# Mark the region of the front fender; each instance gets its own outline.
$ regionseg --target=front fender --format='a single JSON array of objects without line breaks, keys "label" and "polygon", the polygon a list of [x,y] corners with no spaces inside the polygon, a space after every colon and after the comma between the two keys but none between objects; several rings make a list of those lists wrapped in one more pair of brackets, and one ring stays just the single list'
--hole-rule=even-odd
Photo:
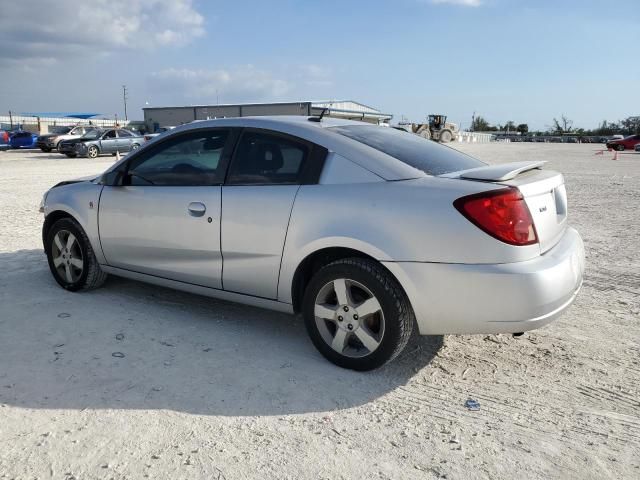
[{"label": "front fender", "polygon": [[80,225],[87,235],[90,241],[98,263],[105,265],[106,261],[100,245],[98,225],[98,209],[100,196],[103,186],[90,182],[79,182],[54,187],[48,193],[45,201],[44,210],[45,219],[56,212],[62,212],[74,218]]}]

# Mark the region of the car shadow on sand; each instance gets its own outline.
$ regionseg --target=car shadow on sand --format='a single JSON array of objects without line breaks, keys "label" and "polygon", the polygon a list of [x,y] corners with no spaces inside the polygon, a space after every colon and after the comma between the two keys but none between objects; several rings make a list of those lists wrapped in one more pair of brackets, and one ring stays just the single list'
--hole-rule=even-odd
[{"label": "car shadow on sand", "polygon": [[60,288],[51,277],[42,250],[22,250],[0,254],[0,332],[0,403],[27,408],[61,409],[164,409],[205,415],[275,415],[326,411],[360,406],[405,384],[416,372],[429,364],[443,344],[443,337],[418,337],[412,341],[402,355],[389,365],[372,372],[360,373],[338,368],[326,361],[315,349],[308,338],[302,320],[293,316],[220,301],[113,277],[101,289],[82,293],[70,293]]}]

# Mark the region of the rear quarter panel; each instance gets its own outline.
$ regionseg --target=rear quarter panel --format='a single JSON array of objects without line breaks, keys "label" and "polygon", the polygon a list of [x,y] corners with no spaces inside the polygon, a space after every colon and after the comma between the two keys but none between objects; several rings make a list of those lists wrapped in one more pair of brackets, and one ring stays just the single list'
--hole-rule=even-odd
[{"label": "rear quarter panel", "polygon": [[453,206],[453,201],[462,196],[503,187],[495,184],[431,177],[401,181],[335,185],[306,185],[301,187],[295,200],[284,250],[278,294],[279,300],[290,302],[292,282],[295,271],[304,258],[322,248],[341,247],[356,249],[381,261],[478,264],[507,263],[528,260],[541,254],[538,245],[516,247],[500,242],[482,231],[463,217]]}]

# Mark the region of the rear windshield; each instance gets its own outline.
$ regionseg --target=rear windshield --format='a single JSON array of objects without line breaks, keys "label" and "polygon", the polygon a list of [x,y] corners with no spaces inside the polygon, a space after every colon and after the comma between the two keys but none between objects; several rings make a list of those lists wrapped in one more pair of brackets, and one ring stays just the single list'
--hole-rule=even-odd
[{"label": "rear windshield", "polygon": [[350,126],[329,127],[330,130],[372,147],[430,175],[439,175],[484,166],[486,164],[477,159],[462,153],[452,148],[441,145],[433,141],[425,139],[415,134],[391,128],[372,125],[348,125]]}]

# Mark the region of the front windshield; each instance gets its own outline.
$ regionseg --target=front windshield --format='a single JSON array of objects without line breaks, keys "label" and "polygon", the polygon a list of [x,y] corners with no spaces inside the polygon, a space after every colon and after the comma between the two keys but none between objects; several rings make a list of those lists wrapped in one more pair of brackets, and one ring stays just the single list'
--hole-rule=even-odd
[{"label": "front windshield", "polygon": [[82,137],[82,139],[94,139],[98,138],[101,134],[102,132],[97,130],[93,130],[86,133]]}]

